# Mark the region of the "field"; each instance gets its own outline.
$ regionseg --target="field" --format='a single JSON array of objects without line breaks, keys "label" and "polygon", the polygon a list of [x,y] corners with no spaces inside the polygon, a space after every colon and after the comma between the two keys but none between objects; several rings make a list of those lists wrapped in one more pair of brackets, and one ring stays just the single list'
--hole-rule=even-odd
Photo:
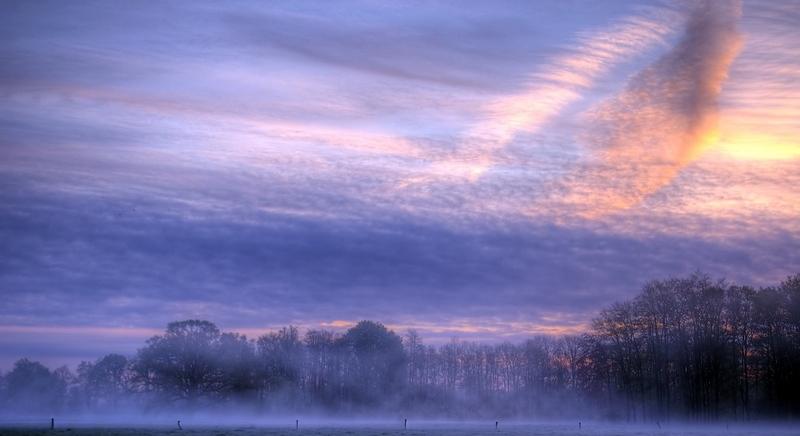
[{"label": "field", "polygon": [[369,424],[348,426],[342,425],[301,427],[298,431],[292,426],[194,426],[184,423],[182,431],[175,426],[93,426],[85,424],[65,425],[49,430],[49,423],[43,426],[27,423],[23,425],[0,424],[0,436],[58,435],[71,436],[218,436],[481,436],[485,435],[500,436],[574,436],[589,435],[593,436],[682,435],[692,436],[727,435],[755,436],[767,434],[771,436],[800,435],[800,426],[730,426],[723,424],[696,426],[663,425],[660,429],[657,425],[617,425],[585,423],[579,429],[577,423],[563,424],[502,424],[496,430],[493,422],[472,424],[422,424],[404,431],[401,425],[379,425]]}]

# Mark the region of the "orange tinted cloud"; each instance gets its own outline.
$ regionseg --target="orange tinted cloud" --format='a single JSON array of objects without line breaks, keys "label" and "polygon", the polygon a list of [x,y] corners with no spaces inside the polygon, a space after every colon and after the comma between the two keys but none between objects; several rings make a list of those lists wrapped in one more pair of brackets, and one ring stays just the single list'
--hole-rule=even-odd
[{"label": "orange tinted cloud", "polygon": [[589,127],[584,139],[590,145],[594,160],[570,189],[568,200],[582,216],[592,218],[632,207],[671,182],[681,169],[698,158],[712,144],[716,142],[719,113],[718,100],[730,66],[741,48],[742,39],[736,26],[741,12],[738,3],[715,1],[698,5],[689,18],[683,36],[675,47],[650,66],[635,75],[620,94],[601,104],[589,113]]},{"label": "orange tinted cloud", "polygon": [[[487,337],[499,338],[532,336],[537,335],[552,335],[557,336],[584,333],[588,328],[588,324],[583,321],[576,321],[576,317],[557,313],[541,315],[539,322],[524,322],[482,318],[483,319],[449,319],[432,322],[417,320],[408,320],[404,322],[387,323],[386,327],[401,335],[410,330],[415,330],[428,339],[437,340],[457,338],[467,340],[479,339]],[[320,326],[338,331],[343,331],[356,325],[357,321],[336,320],[331,322],[321,323]]]}]

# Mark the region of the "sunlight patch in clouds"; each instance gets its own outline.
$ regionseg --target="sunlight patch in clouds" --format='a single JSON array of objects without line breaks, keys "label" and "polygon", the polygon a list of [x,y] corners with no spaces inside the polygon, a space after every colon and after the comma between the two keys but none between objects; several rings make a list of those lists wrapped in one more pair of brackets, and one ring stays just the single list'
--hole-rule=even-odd
[{"label": "sunlight patch in clouds", "polygon": [[727,155],[733,158],[743,160],[788,160],[800,158],[800,143],[797,138],[776,136],[768,133],[763,133],[747,132],[726,137],[720,140],[718,144],[719,148]]}]

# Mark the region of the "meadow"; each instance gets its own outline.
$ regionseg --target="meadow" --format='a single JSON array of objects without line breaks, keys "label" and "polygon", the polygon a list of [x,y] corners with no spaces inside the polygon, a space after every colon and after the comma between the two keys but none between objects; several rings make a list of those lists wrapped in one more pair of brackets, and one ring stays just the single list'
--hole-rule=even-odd
[{"label": "meadow", "polygon": [[73,425],[69,423],[51,430],[48,425],[37,425],[27,423],[23,425],[12,425],[0,426],[0,435],[7,436],[67,435],[72,436],[164,436],[168,435],[205,436],[484,436],[488,435],[497,436],[606,436],[671,435],[702,436],[729,435],[752,436],[768,434],[772,436],[800,435],[800,426],[766,425],[743,425],[715,424],[691,426],[646,424],[642,425],[583,423],[579,429],[578,423],[536,424],[500,424],[496,430],[494,423],[427,423],[403,429],[401,424],[324,425],[296,428],[292,425],[280,426],[272,424],[267,425],[216,426],[183,424],[183,429],[178,429],[177,425],[113,426],[95,426],[83,423]]}]

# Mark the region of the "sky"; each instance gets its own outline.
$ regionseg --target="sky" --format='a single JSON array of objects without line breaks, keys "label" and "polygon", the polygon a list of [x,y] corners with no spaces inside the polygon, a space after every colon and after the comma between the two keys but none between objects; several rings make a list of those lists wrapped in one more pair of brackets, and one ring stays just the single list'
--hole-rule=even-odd
[{"label": "sky", "polygon": [[380,321],[400,333],[415,327],[429,344],[451,340],[517,341],[533,335],[582,332],[602,307],[633,297],[647,281],[701,272],[754,287],[775,284],[800,269],[800,4],[796,1],[625,2],[621,1],[292,1],[254,2],[2,1],[0,20],[0,371],[24,356],[53,365],[94,359],[110,352],[130,354],[172,320],[200,318],[253,337],[286,324],[342,331],[362,318]]}]

